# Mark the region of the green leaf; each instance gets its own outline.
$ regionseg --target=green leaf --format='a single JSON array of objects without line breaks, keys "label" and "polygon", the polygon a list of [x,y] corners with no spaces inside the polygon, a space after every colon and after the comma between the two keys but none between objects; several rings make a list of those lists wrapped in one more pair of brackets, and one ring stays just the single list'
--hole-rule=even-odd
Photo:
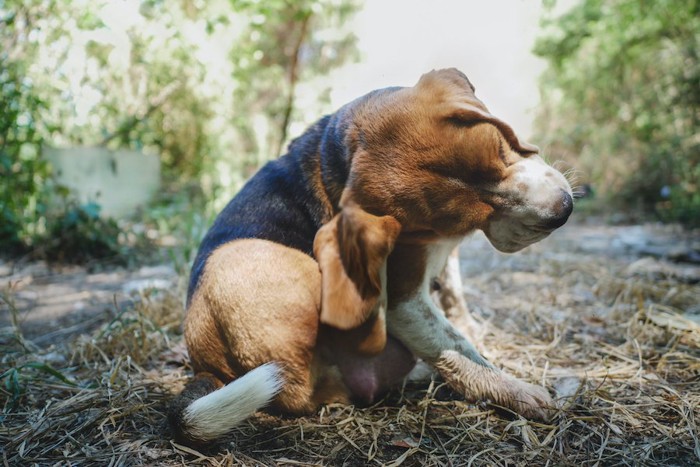
[{"label": "green leaf", "polygon": [[67,385],[75,387],[77,384],[66,377],[60,372],[47,363],[37,362],[30,362],[21,366],[20,368],[30,368],[35,369],[48,374],[55,377]]}]

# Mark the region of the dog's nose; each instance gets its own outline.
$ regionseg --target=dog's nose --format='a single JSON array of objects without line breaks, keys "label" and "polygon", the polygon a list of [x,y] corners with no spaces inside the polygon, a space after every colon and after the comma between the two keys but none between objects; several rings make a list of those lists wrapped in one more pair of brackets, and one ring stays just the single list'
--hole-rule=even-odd
[{"label": "dog's nose", "polygon": [[554,215],[543,222],[543,227],[553,230],[560,227],[565,224],[573,210],[573,201],[572,196],[567,192],[561,189],[561,198],[558,200],[553,209]]}]

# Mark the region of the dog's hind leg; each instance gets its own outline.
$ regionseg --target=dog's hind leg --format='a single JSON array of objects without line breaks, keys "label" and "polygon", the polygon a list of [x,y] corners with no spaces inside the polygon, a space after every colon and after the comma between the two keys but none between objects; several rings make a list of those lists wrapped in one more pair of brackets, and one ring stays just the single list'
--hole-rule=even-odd
[{"label": "dog's hind leg", "polygon": [[315,384],[314,363],[319,315],[321,278],[317,263],[306,254],[273,242],[257,239],[235,240],[215,250],[208,259],[196,290],[192,297],[185,321],[185,338],[196,378],[186,388],[178,403],[186,407],[170,417],[172,421],[185,423],[175,431],[194,441],[214,439],[226,433],[240,421],[266,405],[291,413],[307,413],[318,407],[313,397]]}]

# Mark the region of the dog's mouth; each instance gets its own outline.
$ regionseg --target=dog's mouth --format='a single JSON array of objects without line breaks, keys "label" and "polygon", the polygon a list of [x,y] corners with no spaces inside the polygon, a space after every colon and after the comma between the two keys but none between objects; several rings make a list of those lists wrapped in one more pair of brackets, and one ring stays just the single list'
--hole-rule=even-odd
[{"label": "dog's mouth", "polygon": [[516,252],[549,236],[552,232],[566,223],[573,210],[573,199],[568,192],[561,190],[560,198],[552,208],[543,213],[539,210],[522,208],[514,210],[508,209],[497,210],[490,218],[483,230],[492,245],[501,252],[510,253]]},{"label": "dog's mouth", "polygon": [[567,181],[559,172],[548,166],[537,157],[520,161],[518,170],[514,170],[510,177],[482,192],[482,197],[494,210],[483,229],[493,246],[500,251],[510,253],[518,251],[547,237],[552,232],[566,223],[573,210],[573,197]]},{"label": "dog's mouth", "polygon": [[491,244],[499,251],[506,253],[514,253],[549,236],[554,229],[544,229],[537,227],[527,226],[523,224],[508,222],[492,222],[484,231]]}]

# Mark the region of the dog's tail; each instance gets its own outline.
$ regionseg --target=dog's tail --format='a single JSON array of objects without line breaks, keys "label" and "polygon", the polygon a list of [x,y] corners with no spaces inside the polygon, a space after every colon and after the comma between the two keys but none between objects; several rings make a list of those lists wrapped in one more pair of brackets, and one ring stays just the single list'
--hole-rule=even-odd
[{"label": "dog's tail", "polygon": [[176,440],[190,444],[200,444],[223,436],[238,424],[269,403],[282,388],[283,380],[281,368],[275,363],[267,363],[250,371],[222,388],[219,378],[207,373],[201,373],[188,383],[180,395],[173,400],[169,408],[168,418]]}]

